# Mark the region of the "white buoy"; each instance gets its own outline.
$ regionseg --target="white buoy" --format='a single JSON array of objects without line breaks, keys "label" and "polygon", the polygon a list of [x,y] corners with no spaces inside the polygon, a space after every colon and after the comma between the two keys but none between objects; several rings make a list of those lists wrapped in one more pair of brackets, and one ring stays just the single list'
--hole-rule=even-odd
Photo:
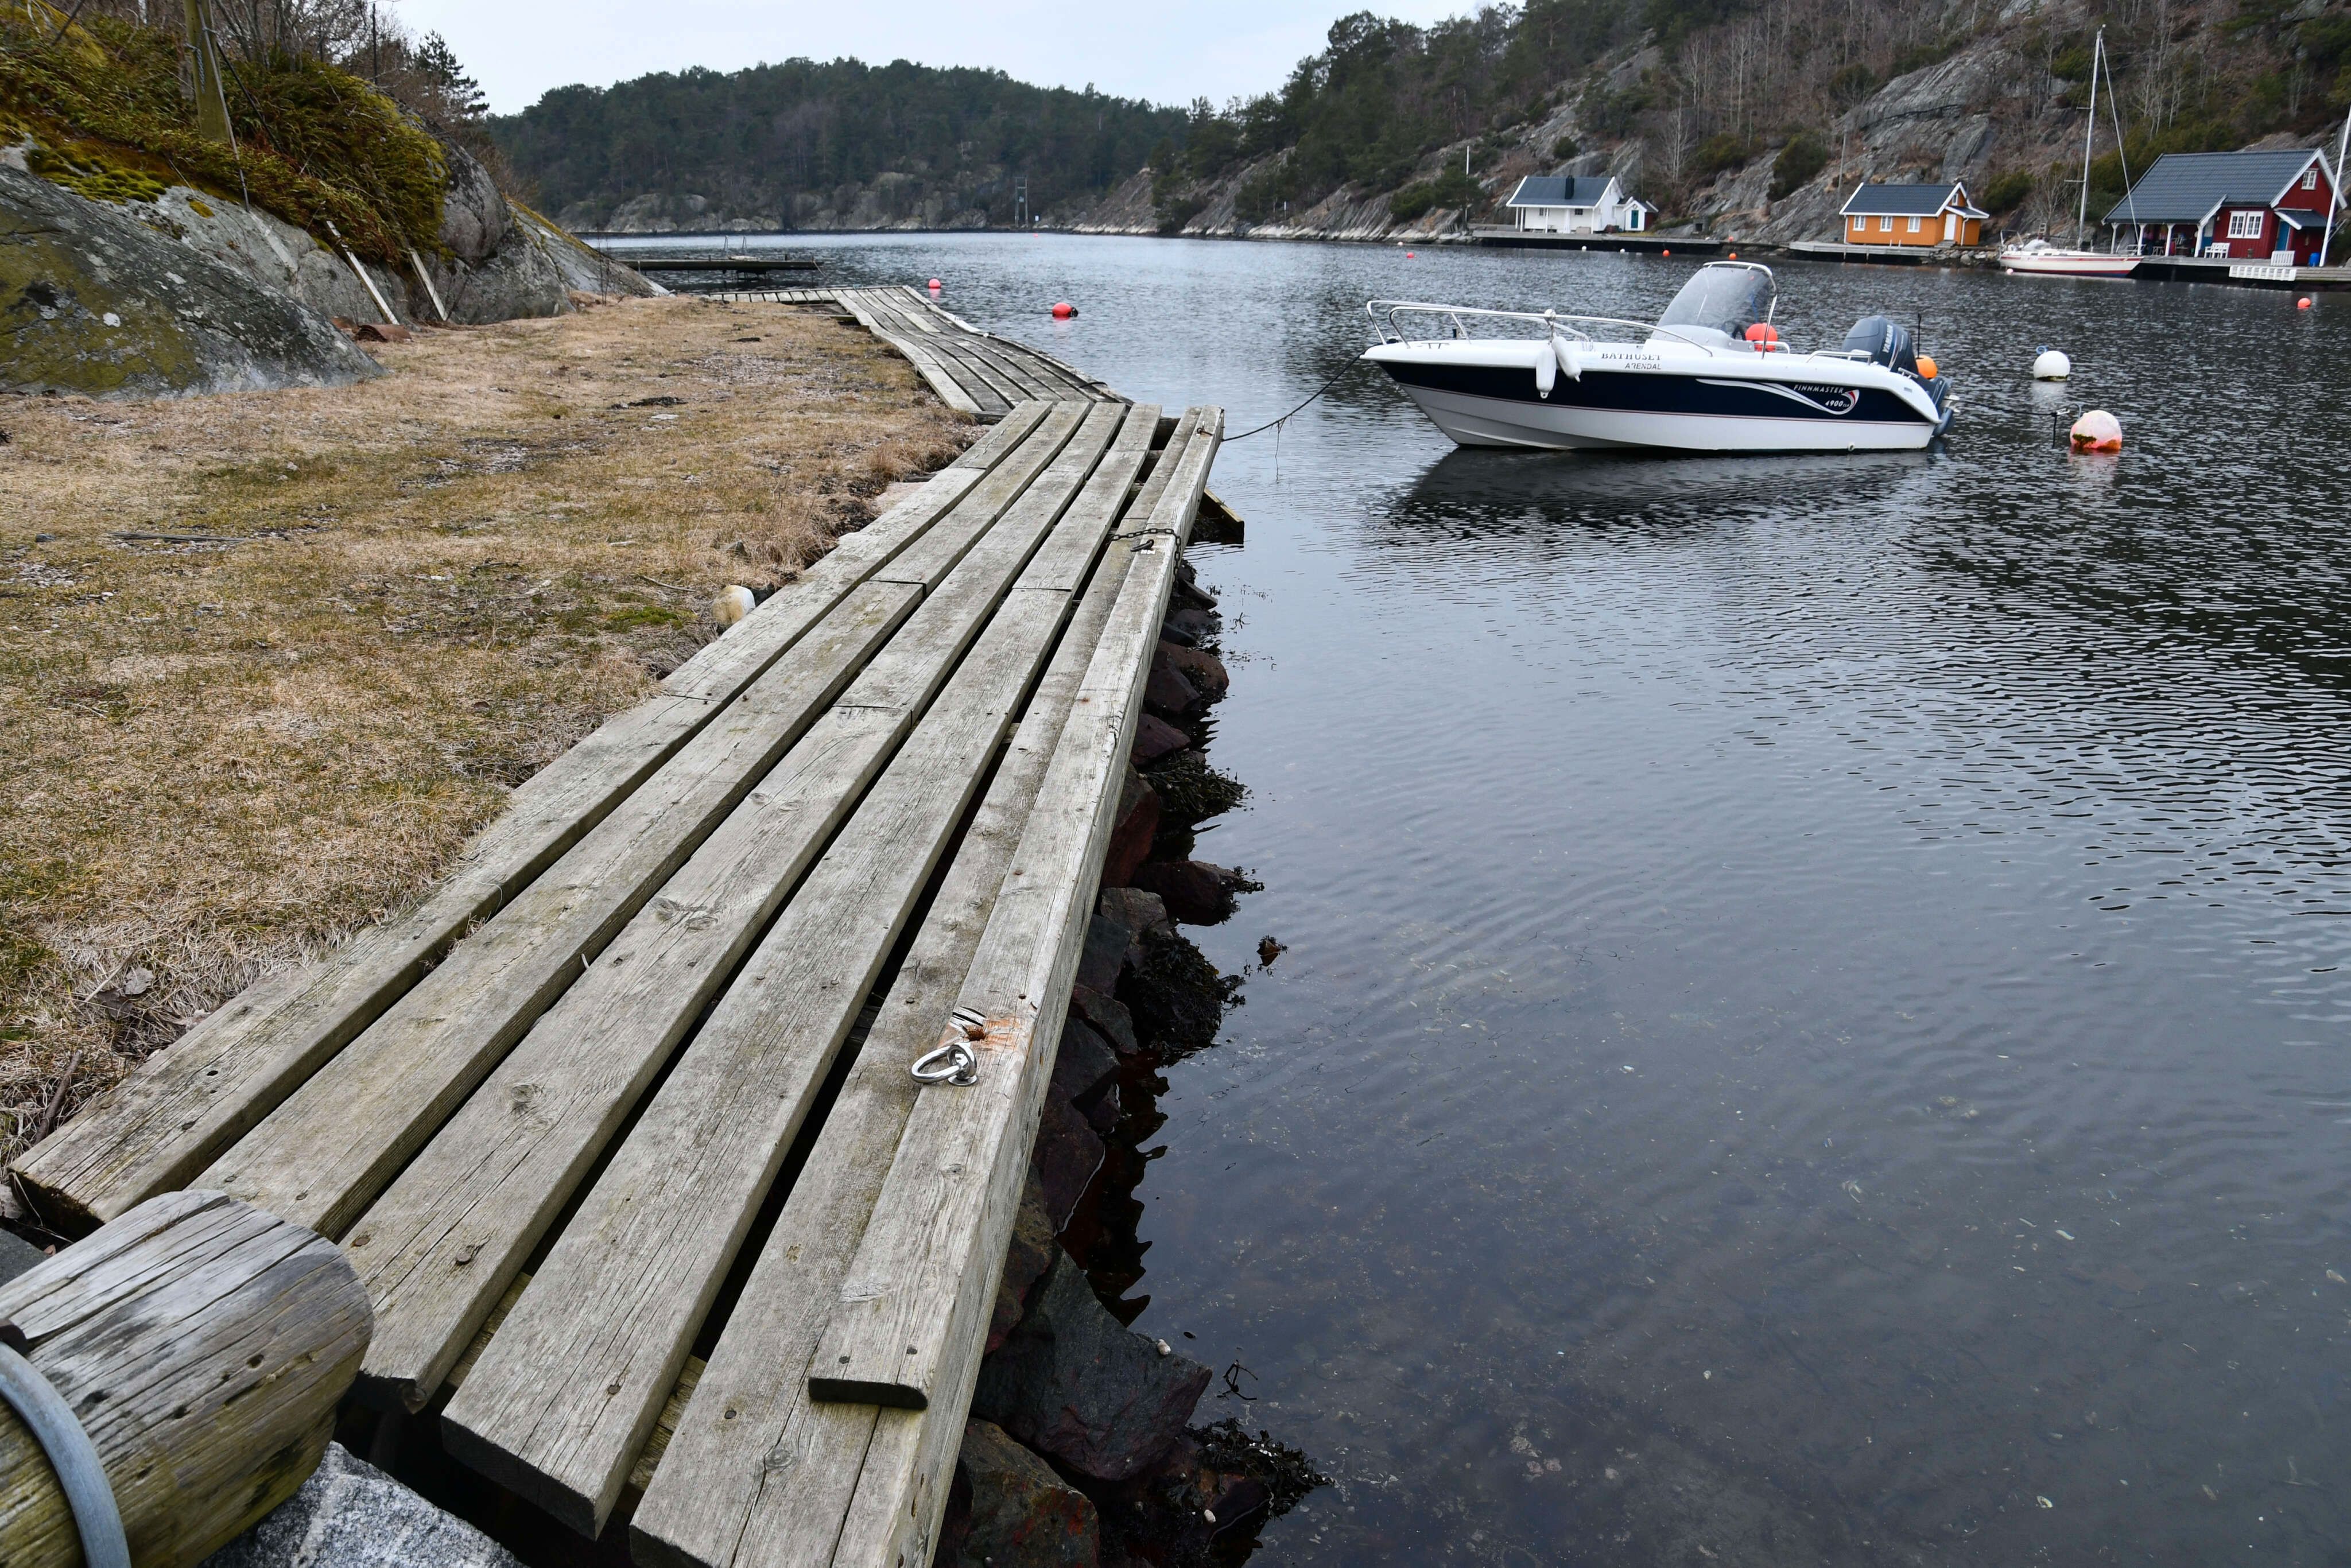
[{"label": "white buoy", "polygon": [[2033,362],[2032,372],[2033,379],[2046,381],[2063,381],[2070,378],[2071,363],[2067,354],[2053,349],[2043,349]]},{"label": "white buoy", "polygon": [[712,616],[722,629],[730,628],[749,613],[756,606],[756,599],[749,589],[741,585],[730,584],[721,590],[712,604]]}]

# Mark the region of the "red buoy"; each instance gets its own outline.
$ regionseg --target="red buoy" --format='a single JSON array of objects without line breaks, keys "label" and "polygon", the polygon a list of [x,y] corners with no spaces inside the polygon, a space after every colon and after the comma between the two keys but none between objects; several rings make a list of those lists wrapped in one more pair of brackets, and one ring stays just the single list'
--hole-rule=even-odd
[{"label": "red buoy", "polygon": [[1078,314],[1077,308],[1066,301],[1061,301],[1052,306],[1050,313],[1055,319],[1070,319]]},{"label": "red buoy", "polygon": [[934,277],[928,280],[927,286],[928,289],[935,292],[939,291],[944,287],[940,279]]},{"label": "red buoy", "polygon": [[1409,251],[1405,251],[1405,259],[1411,259],[1415,258],[1416,253]]},{"label": "red buoy", "polygon": [[2307,309],[2312,308],[2313,303],[2309,297],[2301,297],[2297,302],[2297,309]]},{"label": "red buoy", "polygon": [[1662,249],[1662,256],[1669,258],[1672,253],[1669,247]]}]

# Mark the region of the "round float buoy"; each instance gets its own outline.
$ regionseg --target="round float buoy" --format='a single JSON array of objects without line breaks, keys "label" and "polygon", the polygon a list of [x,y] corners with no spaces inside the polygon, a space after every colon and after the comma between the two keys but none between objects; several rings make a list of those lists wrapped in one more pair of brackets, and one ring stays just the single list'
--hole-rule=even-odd
[{"label": "round float buoy", "polygon": [[942,281],[935,277],[928,280],[927,286],[928,289],[935,292],[939,291],[943,288]]},{"label": "round float buoy", "polygon": [[1669,247],[1662,249],[1661,255],[1666,257],[1670,257],[1672,253]]},{"label": "round float buoy", "polygon": [[1734,251],[1728,253],[1728,259],[1734,260],[1738,259],[1738,253]]},{"label": "round float buoy", "polygon": [[1778,349],[1781,345],[1780,334],[1775,327],[1768,323],[1754,323],[1745,329],[1743,335],[1745,340],[1761,351],[1767,352]]},{"label": "round float buoy", "polygon": [[1412,251],[1406,251],[1405,254],[1406,259],[1414,259],[1416,256],[1416,253]]},{"label": "round float buoy", "polygon": [[2069,378],[2071,367],[2069,357],[2058,350],[2043,348],[2033,362],[2032,373],[2034,379],[2047,381],[2063,381]]},{"label": "round float buoy", "polygon": [[2070,428],[2071,449],[2076,453],[2117,453],[2122,449],[2123,440],[2121,427],[2114,415],[2105,410],[2091,410],[2080,416]]},{"label": "round float buoy", "polygon": [[1926,380],[1932,381],[1938,375],[1938,370],[1935,361],[1929,356],[1921,354],[1917,356],[1916,362],[1920,376]]},{"label": "round float buoy", "polygon": [[2297,308],[2306,310],[2313,308],[2313,300],[2308,297],[2302,297],[2297,301]]},{"label": "round float buoy", "polygon": [[742,585],[731,584],[722,589],[714,601],[711,609],[712,617],[722,629],[729,628],[738,622],[755,608],[757,601],[751,590]]},{"label": "round float buoy", "polygon": [[1061,301],[1052,306],[1050,313],[1055,319],[1070,319],[1078,314],[1077,308],[1066,301]]}]

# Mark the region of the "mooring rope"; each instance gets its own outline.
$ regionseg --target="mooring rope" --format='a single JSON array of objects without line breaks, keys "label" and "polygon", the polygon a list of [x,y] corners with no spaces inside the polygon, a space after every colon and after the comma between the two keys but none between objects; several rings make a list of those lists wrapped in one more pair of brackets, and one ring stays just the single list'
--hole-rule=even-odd
[{"label": "mooring rope", "polygon": [[1223,437],[1224,444],[1245,439],[1281,424],[1328,392],[1363,362],[1359,358],[1349,361],[1347,365],[1305,400],[1278,418],[1239,434]]}]

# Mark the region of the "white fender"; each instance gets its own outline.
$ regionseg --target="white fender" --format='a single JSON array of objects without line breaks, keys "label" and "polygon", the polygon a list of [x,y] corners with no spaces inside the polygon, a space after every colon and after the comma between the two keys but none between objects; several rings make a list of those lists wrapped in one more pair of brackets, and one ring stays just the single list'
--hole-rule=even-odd
[{"label": "white fender", "polygon": [[1581,381],[1581,364],[1575,343],[1568,339],[1554,337],[1551,344],[1559,371],[1573,381]]},{"label": "white fender", "polygon": [[1546,350],[1539,350],[1532,365],[1535,386],[1540,397],[1548,398],[1555,384],[1556,367],[1553,355]]}]

